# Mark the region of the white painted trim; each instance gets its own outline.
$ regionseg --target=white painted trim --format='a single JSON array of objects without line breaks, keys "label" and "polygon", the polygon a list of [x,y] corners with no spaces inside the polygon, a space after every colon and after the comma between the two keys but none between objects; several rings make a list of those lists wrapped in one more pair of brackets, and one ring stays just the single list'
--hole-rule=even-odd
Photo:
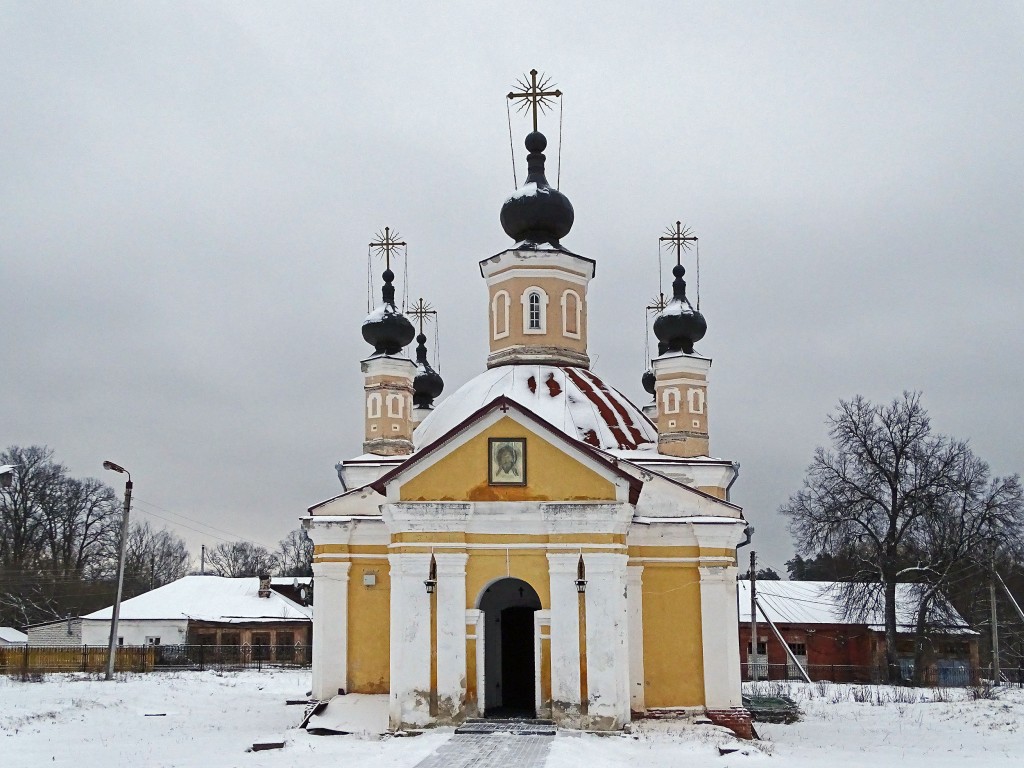
[{"label": "white painted trim", "polygon": [[548,554],[550,607],[551,700],[565,707],[569,711],[552,711],[552,718],[568,725],[574,725],[581,706],[579,596],[575,586],[579,556],[578,551],[571,554]]},{"label": "white painted trim", "polygon": [[704,387],[693,387],[688,389],[687,396],[688,406],[690,413],[700,415],[704,414],[706,405],[706,391]]},{"label": "white painted trim", "polygon": [[736,560],[731,557],[712,556],[700,557],[681,557],[677,558],[667,557],[640,557],[630,557],[630,562],[649,563],[698,563],[721,564],[733,564]]},{"label": "white painted trim", "polygon": [[557,279],[586,287],[592,278],[555,268],[546,269],[538,268],[518,268],[514,266],[497,273],[486,279],[486,283],[488,287],[500,284],[511,278],[530,278]]},{"label": "white painted trim", "polygon": [[661,407],[660,412],[666,414],[674,414],[679,412],[679,407],[681,398],[679,389],[674,386],[663,387],[661,394]]},{"label": "white painted trim", "polygon": [[482,717],[485,711],[486,685],[485,654],[485,615],[483,611],[478,609],[467,609],[466,614],[466,623],[472,623],[475,627],[474,637],[476,641],[476,670],[477,716]]},{"label": "white painted trim", "polygon": [[[580,339],[582,330],[582,298],[578,292],[568,289],[563,292],[560,300],[562,313],[562,335],[567,338]],[[575,323],[576,331],[572,332],[568,330],[568,297],[571,295],[575,300]]]},{"label": "white painted trim", "polygon": [[710,709],[725,709],[742,706],[738,628],[736,575],[739,570],[735,567],[703,567],[699,567],[700,577],[701,624],[703,659],[705,705]]},{"label": "white painted trim", "polygon": [[382,412],[382,394],[379,392],[373,392],[367,395],[367,417],[372,419],[380,417]]},{"label": "white painted trim", "polygon": [[439,703],[450,702],[453,708],[450,712],[454,714],[462,710],[465,702],[467,665],[466,660],[466,566],[468,555],[461,553],[438,553],[433,556],[436,564],[437,580],[436,590],[437,630],[436,642],[437,654],[437,696]]},{"label": "white painted trim", "polygon": [[[547,543],[541,542],[518,544],[508,544],[496,543],[492,544],[480,543],[421,542],[389,543],[388,548],[399,549],[409,547],[428,547],[432,549],[466,549],[489,550],[570,550],[577,553],[581,547],[590,550],[595,549],[617,551],[625,550],[628,546],[624,544],[609,544]],[[506,578],[506,576],[499,576],[496,580]],[[694,562],[700,558],[693,558]]]},{"label": "white painted trim", "polygon": [[[535,717],[541,717],[543,708],[542,687],[543,666],[542,641],[547,640],[550,644],[550,611],[546,610],[536,610],[534,614],[534,643],[535,665]],[[542,636],[541,627],[547,627],[549,631],[547,635]]]},{"label": "white painted trim", "polygon": [[318,562],[313,564],[314,577],[316,584],[317,598],[322,607],[313,613],[313,667],[312,672],[314,697],[321,700],[329,699],[338,694],[339,689],[347,690],[348,608],[348,591],[350,563],[329,563]]},{"label": "white painted trim", "polygon": [[405,403],[403,395],[395,393],[389,393],[386,397],[387,416],[390,418],[404,418]]},{"label": "white painted trim", "polygon": [[[505,290],[499,290],[494,294],[491,304],[492,326],[492,340],[498,340],[510,336],[510,314],[511,298],[509,293]],[[503,296],[504,300],[503,324],[504,330],[499,333],[498,328],[498,298]]]},{"label": "white painted trim", "polygon": [[642,585],[643,566],[628,564],[627,569],[627,592],[629,659],[629,672],[630,710],[636,712],[645,712],[645,689],[644,666]]},{"label": "white painted trim", "polygon": [[[523,313],[522,326],[524,335],[541,335],[547,333],[547,310],[549,299],[547,292],[541,287],[534,285],[525,289],[521,295],[520,300],[522,305]],[[539,317],[539,328],[530,328],[530,296],[535,293],[538,295],[540,308]]]}]

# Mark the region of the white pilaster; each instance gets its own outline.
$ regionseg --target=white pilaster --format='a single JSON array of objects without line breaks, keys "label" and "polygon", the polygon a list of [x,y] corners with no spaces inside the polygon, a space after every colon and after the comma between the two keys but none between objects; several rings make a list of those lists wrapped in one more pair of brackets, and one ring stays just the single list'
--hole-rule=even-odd
[{"label": "white pilaster", "polygon": [[340,689],[347,689],[347,628],[349,572],[351,564],[347,562],[320,562],[313,564],[317,606],[313,616],[313,644],[314,652],[312,673],[313,681],[313,698],[325,700],[338,694]]},{"label": "white pilaster", "polygon": [[466,564],[468,557],[465,553],[457,554],[435,554],[437,581],[436,603],[437,617],[437,698],[439,719],[444,720],[459,717],[465,705],[467,667],[466,658]]},{"label": "white pilaster", "polygon": [[552,554],[548,554],[551,599],[550,620],[551,680],[553,719],[557,722],[570,721],[566,724],[576,724],[579,718],[581,702],[579,620],[579,599],[575,584],[579,554]]},{"label": "white pilaster", "polygon": [[628,616],[626,595],[627,577],[627,556],[623,554],[587,553],[583,556],[586,573],[586,624],[588,703],[587,719],[589,727],[604,730],[617,730],[630,721],[628,634]]},{"label": "white pilaster", "polygon": [[390,719],[392,728],[426,725],[430,720],[431,644],[430,598],[423,581],[428,578],[431,554],[389,554],[391,587],[390,622],[391,655],[390,660]]},{"label": "white pilaster", "polygon": [[643,566],[627,566],[627,593],[630,707],[633,712],[641,713],[645,711],[644,663],[642,597],[642,578]]},{"label": "white pilaster", "polygon": [[710,709],[725,709],[742,705],[741,694],[740,659],[738,637],[738,620],[736,606],[736,566],[719,567],[700,567],[701,618],[705,691],[705,705]]}]

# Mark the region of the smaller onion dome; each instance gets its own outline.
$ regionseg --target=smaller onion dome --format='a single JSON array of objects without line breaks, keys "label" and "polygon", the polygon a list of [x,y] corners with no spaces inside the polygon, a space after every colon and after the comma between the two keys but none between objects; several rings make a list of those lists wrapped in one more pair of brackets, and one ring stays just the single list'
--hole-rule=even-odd
[{"label": "smaller onion dome", "polygon": [[673,352],[694,353],[693,345],[704,337],[708,328],[704,316],[692,307],[685,294],[686,283],[684,279],[685,268],[678,264],[673,269],[673,298],[659,314],[654,323],[653,330],[659,341],[659,349],[662,353]]},{"label": "smaller onion dome", "polygon": [[416,357],[417,374],[414,379],[413,386],[414,393],[413,397],[414,405],[418,408],[432,409],[433,401],[442,393],[444,386],[443,379],[430,365],[427,359],[426,336],[421,333],[416,337],[417,344]]},{"label": "smaller onion dome", "polygon": [[394,300],[395,290],[393,285],[394,273],[387,268],[382,275],[384,282],[382,289],[383,303],[372,311],[363,321],[362,334],[365,341],[375,347],[375,354],[396,355],[413,340],[416,331],[409,320],[397,310]]},{"label": "smaller onion dome", "polygon": [[653,396],[655,393],[656,377],[653,371],[649,369],[642,375],[642,386],[645,391]]},{"label": "smaller onion dome", "polygon": [[535,131],[526,136],[525,145],[528,151],[528,175],[524,184],[509,197],[502,206],[500,218],[503,229],[513,240],[533,245],[546,244],[560,248],[559,240],[568,234],[574,221],[574,210],[568,198],[547,182],[544,168],[545,156],[543,152],[547,145],[547,141],[543,134]]}]

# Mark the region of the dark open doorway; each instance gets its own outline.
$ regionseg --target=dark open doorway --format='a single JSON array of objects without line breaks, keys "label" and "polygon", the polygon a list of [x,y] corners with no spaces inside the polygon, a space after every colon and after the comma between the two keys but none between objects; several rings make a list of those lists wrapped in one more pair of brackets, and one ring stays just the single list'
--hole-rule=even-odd
[{"label": "dark open doorway", "polygon": [[481,597],[479,606],[485,617],[485,717],[536,717],[536,693],[534,612],[542,607],[535,591],[526,581],[507,577],[494,583],[487,588]]}]

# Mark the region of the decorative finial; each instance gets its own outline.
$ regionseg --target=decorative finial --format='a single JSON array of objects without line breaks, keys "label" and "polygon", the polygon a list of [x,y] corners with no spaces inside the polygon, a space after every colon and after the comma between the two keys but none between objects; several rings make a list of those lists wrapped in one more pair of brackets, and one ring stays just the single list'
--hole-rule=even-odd
[{"label": "decorative finial", "polygon": [[369,243],[369,247],[375,251],[377,256],[384,256],[386,263],[382,274],[383,284],[381,292],[382,304],[371,312],[365,319],[362,326],[363,339],[375,347],[375,354],[390,355],[397,354],[412,341],[415,331],[408,319],[398,311],[395,302],[394,272],[390,269],[390,263],[393,252],[397,257],[397,249],[406,247],[406,243],[398,239],[398,232],[392,233],[389,227],[385,227],[384,232],[378,232],[375,241]]},{"label": "decorative finial", "polygon": [[415,407],[428,409],[432,408],[433,401],[440,395],[444,387],[443,379],[431,366],[428,360],[426,343],[427,338],[424,332],[424,323],[429,322],[436,322],[437,312],[427,301],[420,297],[408,313],[419,321],[419,333],[416,337],[417,346],[416,351],[416,363],[418,371],[413,383],[413,399]]},{"label": "decorative finial", "polygon": [[550,90],[551,79],[532,70],[527,81],[525,77],[517,82],[521,92],[513,90],[506,97],[511,101],[518,101],[520,111],[532,110],[533,132],[526,136],[528,175],[524,183],[505,201],[501,211],[501,223],[505,232],[523,248],[533,248],[544,244],[563,251],[559,241],[570,231],[574,218],[574,211],[567,197],[549,184],[545,174],[545,157],[543,153],[547,146],[547,138],[538,131],[538,114],[546,111],[553,103],[553,99],[562,96],[561,90]]},{"label": "decorative finial", "polygon": [[[686,282],[683,278],[686,272],[680,261],[682,252],[689,249],[691,243],[697,243],[698,239],[689,228],[683,227],[678,220],[673,228],[667,229],[665,235],[659,238],[662,247],[674,248],[676,253],[676,264],[672,270],[673,278],[673,296],[659,311],[654,323],[654,331],[659,341],[659,355],[669,352],[681,352],[691,355],[694,351],[694,344],[702,339],[706,333],[707,323],[702,314],[691,305],[686,296]],[[647,310],[654,309],[650,305]]]},{"label": "decorative finial", "polygon": [[681,263],[681,252],[688,251],[691,247],[691,243],[696,243],[698,239],[689,228],[682,225],[680,221],[677,221],[674,228],[670,227],[666,229],[665,235],[659,238],[663,248],[675,249],[677,266]]},{"label": "decorative finial", "polygon": [[393,252],[397,255],[397,249],[406,247],[407,243],[398,239],[400,236],[397,231],[392,234],[389,227],[385,227],[383,232],[379,232],[374,236],[378,239],[369,243],[369,247],[374,250],[377,256],[384,256],[386,263],[386,270],[390,270],[390,261]]},{"label": "decorative finial", "polygon": [[[517,111],[524,112],[532,110],[533,133],[538,132],[538,112],[544,113],[553,106],[553,99],[561,97],[562,93],[559,89],[548,90],[553,84],[550,77],[541,74],[538,82],[538,71],[534,69],[529,72],[529,81],[526,75],[516,80],[516,85],[520,87],[521,92],[510,91],[507,95],[507,99],[514,102],[520,102],[517,106]],[[544,151],[542,147],[539,151]]]}]

